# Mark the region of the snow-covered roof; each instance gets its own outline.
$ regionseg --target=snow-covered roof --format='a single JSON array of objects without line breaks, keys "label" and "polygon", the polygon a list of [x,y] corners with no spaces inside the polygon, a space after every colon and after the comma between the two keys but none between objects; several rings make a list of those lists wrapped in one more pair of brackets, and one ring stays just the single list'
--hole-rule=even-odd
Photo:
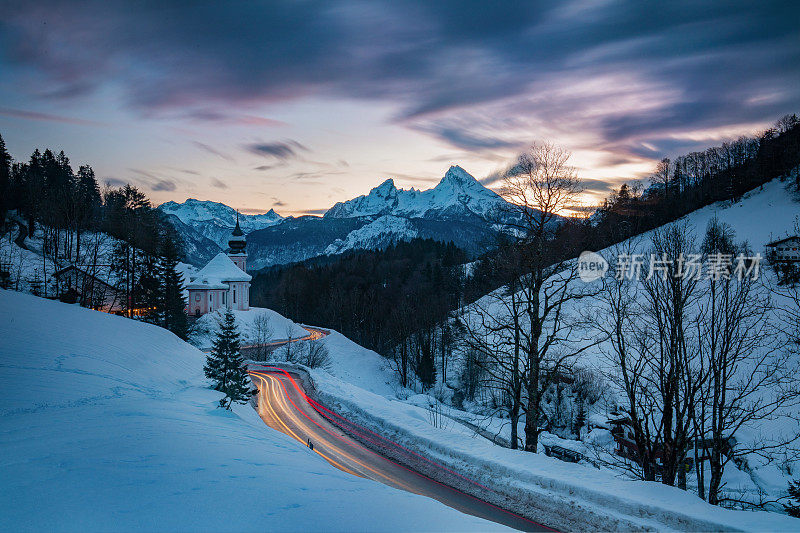
[{"label": "snow-covered roof", "polygon": [[768,247],[773,247],[786,242],[791,241],[800,240],[800,237],[796,236],[792,236],[771,242],[765,245]]},{"label": "snow-covered roof", "polygon": [[216,285],[227,282],[238,281],[249,281],[253,278],[233,263],[233,261],[224,253],[219,253],[204,266],[191,280],[190,287],[200,284]]},{"label": "snow-covered roof", "polygon": [[229,286],[225,284],[219,283],[212,283],[208,280],[200,279],[187,284],[186,287],[187,290],[195,290],[204,289],[209,290],[213,289],[218,290],[228,290]]}]

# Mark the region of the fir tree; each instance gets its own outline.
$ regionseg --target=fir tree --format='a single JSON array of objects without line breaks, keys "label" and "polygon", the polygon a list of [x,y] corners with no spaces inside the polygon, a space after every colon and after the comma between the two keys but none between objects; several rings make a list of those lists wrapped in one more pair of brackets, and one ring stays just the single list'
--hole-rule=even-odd
[{"label": "fir tree", "polygon": [[789,503],[783,505],[788,515],[793,517],[800,518],[800,481],[790,481],[788,490],[790,498]]},{"label": "fir tree", "polygon": [[422,385],[427,388],[432,387],[436,382],[436,371],[433,353],[430,349],[423,349],[419,362],[417,370],[417,374]]},{"label": "fir tree", "polygon": [[161,266],[157,257],[147,254],[142,263],[142,271],[138,281],[138,286],[135,292],[135,303],[132,307],[139,309],[142,320],[154,324],[162,324],[163,308],[164,299],[162,296],[162,283]]},{"label": "fir tree", "polygon": [[163,327],[185,340],[188,338],[188,322],[185,310],[186,302],[183,297],[184,281],[182,274],[177,271],[178,259],[178,253],[173,239],[166,239],[161,260],[162,286]]},{"label": "fir tree", "polygon": [[9,263],[5,262],[0,262],[0,288],[5,289],[9,289],[11,286],[11,274],[10,267]]},{"label": "fir tree", "polygon": [[12,159],[6,148],[5,142],[0,134],[0,226],[4,223],[7,211],[10,208],[9,201],[11,193],[10,180]]},{"label": "fir tree", "polygon": [[208,356],[204,370],[206,376],[214,381],[214,389],[224,393],[225,397],[220,400],[220,406],[229,409],[233,402],[244,403],[249,399],[250,393],[249,380],[240,351],[240,337],[232,311],[228,309],[226,313],[214,342],[212,351]]}]

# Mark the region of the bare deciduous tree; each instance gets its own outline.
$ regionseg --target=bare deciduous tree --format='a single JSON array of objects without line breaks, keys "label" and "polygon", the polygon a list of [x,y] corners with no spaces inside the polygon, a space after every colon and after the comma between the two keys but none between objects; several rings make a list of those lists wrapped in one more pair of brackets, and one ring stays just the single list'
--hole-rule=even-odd
[{"label": "bare deciduous tree", "polygon": [[566,302],[584,297],[588,293],[576,288],[577,270],[565,261],[577,253],[562,246],[554,246],[554,237],[558,229],[560,215],[576,203],[577,197],[583,190],[574,168],[568,164],[570,152],[551,144],[544,143],[533,146],[530,151],[520,156],[516,164],[505,177],[502,193],[511,206],[513,222],[508,225],[516,237],[516,245],[521,268],[518,292],[525,319],[517,325],[523,357],[524,380],[527,403],[523,406],[526,415],[525,434],[525,451],[537,451],[541,414],[539,409],[542,392],[547,386],[549,378],[562,372],[565,364],[575,355],[588,348],[585,343],[577,348],[567,347],[567,343],[574,343],[578,332],[574,324],[567,315]]},{"label": "bare deciduous tree", "polygon": [[269,318],[266,314],[260,314],[254,319],[255,337],[255,360],[260,361],[266,361],[270,351],[270,346],[267,345],[272,340],[273,332]]},{"label": "bare deciduous tree", "polygon": [[331,361],[329,352],[323,341],[317,340],[304,342],[305,346],[301,350],[301,355],[298,362],[310,368],[316,368],[327,369],[331,366]]}]

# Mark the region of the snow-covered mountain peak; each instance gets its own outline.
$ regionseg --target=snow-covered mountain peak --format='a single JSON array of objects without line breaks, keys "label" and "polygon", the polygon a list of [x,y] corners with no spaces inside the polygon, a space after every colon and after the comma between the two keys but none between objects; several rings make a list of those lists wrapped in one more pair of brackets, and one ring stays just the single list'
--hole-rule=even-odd
[{"label": "snow-covered mountain peak", "polygon": [[[222,203],[211,201],[206,201],[190,198],[181,204],[170,200],[160,205],[159,209],[167,213],[174,214],[183,222],[191,225],[191,222],[216,220],[232,227],[236,224],[236,210]],[[262,225],[270,222],[275,223],[283,218],[271,208],[267,213],[255,214],[251,215],[239,213],[240,221],[243,227],[248,224],[253,225]]]},{"label": "snow-covered mountain peak", "polygon": [[474,177],[461,167],[457,165],[454,165],[449,168],[444,177],[436,187],[473,188],[476,186],[484,188]]},{"label": "snow-covered mountain peak", "polygon": [[398,190],[396,187],[392,178],[389,178],[381,184],[370,191],[370,196],[374,195],[379,197],[388,198],[392,196],[397,194]]},{"label": "snow-covered mountain peak", "polygon": [[422,191],[414,189],[397,189],[392,179],[388,179],[378,186],[372,189],[368,195],[363,195],[349,201],[337,203],[324,215],[329,218],[349,218],[353,217],[391,215],[404,217],[421,218],[437,213],[448,213],[454,215],[485,215],[498,205],[504,202],[499,196],[482,185],[470,174],[459,166],[452,166],[441,180],[434,188]]},{"label": "snow-covered mountain peak", "polygon": [[[170,201],[160,205],[158,209],[167,214],[175,215],[179,220],[213,241],[223,249],[227,247],[227,240],[236,224],[237,216],[236,210],[224,204],[211,201],[204,201],[190,198],[181,203]],[[267,213],[255,214],[238,214],[241,229],[246,233],[265,228],[280,223],[284,219],[271,208]]]}]

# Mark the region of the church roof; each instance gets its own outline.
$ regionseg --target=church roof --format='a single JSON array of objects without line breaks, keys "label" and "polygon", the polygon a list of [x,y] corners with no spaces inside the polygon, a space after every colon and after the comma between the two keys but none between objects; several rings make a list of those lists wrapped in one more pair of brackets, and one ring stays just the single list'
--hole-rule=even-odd
[{"label": "church roof", "polygon": [[219,253],[212,259],[193,277],[190,285],[200,284],[219,285],[217,284],[233,281],[251,281],[252,277],[237,266],[233,262],[225,253]]}]

